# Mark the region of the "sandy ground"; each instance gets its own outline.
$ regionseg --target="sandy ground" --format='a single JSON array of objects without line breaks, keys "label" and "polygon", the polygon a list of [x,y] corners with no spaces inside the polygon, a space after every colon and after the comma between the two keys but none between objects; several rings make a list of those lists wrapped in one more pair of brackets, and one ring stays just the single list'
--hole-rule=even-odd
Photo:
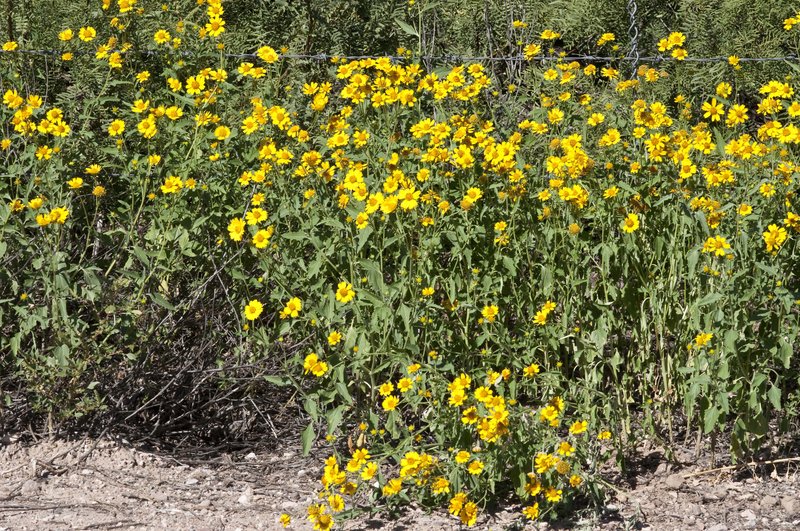
[{"label": "sandy ground", "polygon": [[[177,459],[137,450],[111,440],[71,442],[45,440],[34,444],[11,443],[0,446],[0,530],[143,529],[219,530],[282,529],[277,520],[284,511],[293,517],[292,529],[311,530],[304,508],[312,502],[321,465],[321,457],[303,458],[297,448],[290,447],[262,454],[223,455],[209,460]],[[743,476],[727,469],[709,473],[700,465],[675,470],[657,456],[626,479],[608,477],[614,485],[609,502],[601,513],[588,512],[581,520],[523,525],[515,507],[493,515],[483,515],[474,529],[631,529],[724,531],[738,529],[800,529],[800,462],[780,463]],[[412,508],[400,517],[359,518],[338,528],[354,530],[380,529],[417,531],[460,529],[456,520],[443,512],[430,514]]]}]

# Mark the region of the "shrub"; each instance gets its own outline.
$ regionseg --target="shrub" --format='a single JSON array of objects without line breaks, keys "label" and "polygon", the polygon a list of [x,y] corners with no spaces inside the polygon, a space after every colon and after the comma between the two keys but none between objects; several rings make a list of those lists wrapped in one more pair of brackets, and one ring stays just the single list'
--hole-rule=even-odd
[{"label": "shrub", "polygon": [[[224,9],[219,1],[191,11],[141,9],[133,2],[104,3],[104,23],[62,29],[56,93],[38,94],[31,88],[43,74],[9,41],[0,60],[3,83],[1,155],[8,174],[2,185],[0,348],[12,354],[2,362],[36,410],[64,416],[84,415],[110,405],[107,398],[129,372],[154,374],[165,366],[153,344],[179,349],[175,380],[197,359],[188,353],[199,347],[214,352],[212,380],[222,390],[231,384],[230,368],[271,363],[282,368],[259,382],[295,389],[310,420],[301,437],[306,452],[323,433],[334,445],[322,477],[326,501],[308,509],[316,528],[329,528],[335,512],[356,511],[364,498],[442,505],[470,526],[482,507],[513,491],[526,502],[525,518],[548,514],[592,481],[613,432],[617,445],[630,440],[632,412],[644,412],[656,431],[682,406],[690,426],[710,432],[732,425],[734,451],[739,455],[758,444],[798,381],[794,354],[798,327],[796,148],[800,110],[790,81],[772,81],[762,87],[757,105],[738,92],[737,61],[723,63],[728,81],[716,85],[713,95],[678,92],[695,69],[684,62],[687,37],[675,31],[658,44],[677,61],[662,69],[644,65],[624,81],[619,66],[540,58],[561,35],[546,29],[518,47],[524,56],[499,79],[480,63],[425,69],[414,61],[381,57],[298,66],[269,45],[227,54]],[[139,399],[147,405],[160,395],[151,389]],[[596,46],[609,46],[614,36],[603,35]],[[245,393],[271,392],[255,384]]]}]

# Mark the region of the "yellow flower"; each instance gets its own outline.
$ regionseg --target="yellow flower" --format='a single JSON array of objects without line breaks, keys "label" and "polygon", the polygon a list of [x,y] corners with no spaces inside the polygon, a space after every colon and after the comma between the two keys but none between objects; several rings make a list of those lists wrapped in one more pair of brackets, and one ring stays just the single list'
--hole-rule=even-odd
[{"label": "yellow flower", "polygon": [[325,375],[328,370],[328,366],[326,362],[319,360],[318,356],[314,353],[310,353],[305,357],[304,362],[304,371],[306,374],[311,373],[317,377],[321,377]]},{"label": "yellow flower", "polygon": [[484,463],[481,461],[476,459],[469,464],[467,468],[468,472],[473,475],[479,475],[483,471],[484,467]]},{"label": "yellow flower", "polygon": [[125,129],[125,125],[124,121],[120,120],[113,120],[109,126],[108,129],[109,136],[113,137],[121,135]]},{"label": "yellow flower", "polygon": [[165,194],[176,193],[183,188],[183,182],[180,177],[174,176],[169,176],[161,187],[161,191]]},{"label": "yellow flower", "polygon": [[557,450],[558,454],[568,457],[572,455],[575,451],[575,447],[568,442],[564,441],[559,444],[559,446]]},{"label": "yellow flower", "polygon": [[291,523],[291,516],[285,513],[284,513],[280,515],[279,521],[281,525],[285,528],[289,527]]},{"label": "yellow flower", "polygon": [[230,136],[231,132],[230,128],[224,125],[220,125],[215,129],[214,134],[217,140],[221,141],[226,139]]},{"label": "yellow flower", "polygon": [[493,323],[496,319],[499,314],[499,309],[497,305],[486,305],[482,310],[481,314],[486,321]]},{"label": "yellow flower", "polygon": [[245,318],[252,321],[258,318],[261,314],[263,310],[263,306],[261,302],[254,299],[249,302],[246,306],[244,312]]},{"label": "yellow flower", "polygon": [[86,27],[81,27],[78,32],[80,40],[85,42],[89,42],[93,40],[96,36],[96,31],[93,27],[90,26]]},{"label": "yellow flower", "polygon": [[18,43],[14,41],[8,41],[3,44],[2,49],[4,51],[8,52],[15,51],[18,47]]},{"label": "yellow flower", "polygon": [[718,235],[713,237],[709,237],[703,246],[702,252],[707,253],[713,253],[715,256],[726,257],[727,251],[732,248],[724,237]]},{"label": "yellow flower", "polygon": [[243,237],[245,228],[245,222],[240,218],[233,218],[230,222],[227,228],[231,240],[236,241],[241,241]]},{"label": "yellow flower", "polygon": [[114,52],[109,56],[108,61],[110,67],[113,68],[118,69],[122,67],[122,57],[120,53]]},{"label": "yellow flower", "polygon": [[702,347],[709,343],[713,337],[713,333],[700,333],[695,337],[693,347],[696,348]]},{"label": "yellow flower", "polygon": [[160,45],[169,43],[171,40],[171,35],[167,30],[161,29],[156,31],[153,38],[156,43]]},{"label": "yellow flower", "polygon": [[222,18],[218,17],[211,17],[208,22],[203,29],[206,35],[210,37],[217,37],[221,35],[225,30],[225,22]]},{"label": "yellow flower", "polygon": [[538,501],[532,505],[525,507],[522,511],[522,513],[527,519],[532,520],[536,520],[539,516],[540,513]]},{"label": "yellow flower", "polygon": [[399,399],[394,395],[390,395],[385,398],[382,402],[382,407],[384,411],[391,411],[395,410],[399,403]]},{"label": "yellow flower", "polygon": [[552,503],[556,503],[561,500],[562,494],[562,490],[551,486],[546,489],[544,494],[547,501]]},{"label": "yellow flower", "polygon": [[355,294],[352,284],[345,281],[343,281],[338,284],[337,289],[335,294],[336,300],[341,303],[345,304],[349,302],[354,298]]},{"label": "yellow flower", "polygon": [[302,310],[302,302],[299,298],[295,297],[289,300],[280,314],[280,318],[283,319],[287,317],[297,318]]},{"label": "yellow flower", "polygon": [[443,477],[438,477],[432,482],[431,487],[431,492],[435,495],[442,494],[446,494],[450,492],[450,484],[448,480]]},{"label": "yellow flower", "polygon": [[271,226],[266,229],[262,229],[256,232],[253,237],[252,242],[257,249],[263,249],[267,247],[274,232],[274,228]]},{"label": "yellow flower", "polygon": [[96,198],[102,197],[106,195],[106,188],[100,185],[98,185],[93,188],[92,193]]},{"label": "yellow flower", "polygon": [[704,102],[701,107],[704,112],[704,118],[710,118],[711,122],[719,121],[724,114],[724,108],[722,103],[717,102],[716,98],[712,98],[711,102]]},{"label": "yellow flower", "polygon": [[785,228],[779,227],[775,224],[770,224],[767,231],[762,234],[766,245],[767,252],[772,252],[776,253],[787,239],[787,232]]},{"label": "yellow flower", "polygon": [[82,187],[84,183],[83,179],[79,177],[74,178],[67,181],[68,186],[72,189],[77,189]]},{"label": "yellow flower", "polygon": [[640,225],[638,215],[634,213],[629,213],[626,217],[623,222],[622,228],[624,232],[628,233],[632,233],[638,229]]},{"label": "yellow flower", "polygon": [[334,346],[338,344],[342,339],[342,334],[339,332],[334,330],[328,335],[327,340],[330,346]]},{"label": "yellow flower", "polygon": [[570,434],[576,435],[586,432],[588,424],[587,421],[577,421],[573,423],[569,429]]},{"label": "yellow flower", "polygon": [[256,55],[263,61],[269,64],[276,62],[280,58],[276,51],[272,48],[268,46],[263,46],[257,50]]},{"label": "yellow flower", "polygon": [[534,363],[527,366],[523,369],[523,375],[526,377],[532,377],[539,373],[540,371],[539,365],[538,365]]}]

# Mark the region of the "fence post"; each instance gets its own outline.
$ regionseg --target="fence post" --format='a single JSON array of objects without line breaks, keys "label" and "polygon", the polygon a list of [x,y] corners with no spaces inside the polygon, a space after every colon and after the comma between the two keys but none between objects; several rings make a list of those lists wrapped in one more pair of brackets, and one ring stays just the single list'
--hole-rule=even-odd
[{"label": "fence post", "polygon": [[638,8],[635,0],[627,0],[627,9],[630,23],[628,31],[630,39],[630,48],[628,55],[631,61],[631,80],[635,77],[640,56],[638,48],[639,31],[636,16]]}]

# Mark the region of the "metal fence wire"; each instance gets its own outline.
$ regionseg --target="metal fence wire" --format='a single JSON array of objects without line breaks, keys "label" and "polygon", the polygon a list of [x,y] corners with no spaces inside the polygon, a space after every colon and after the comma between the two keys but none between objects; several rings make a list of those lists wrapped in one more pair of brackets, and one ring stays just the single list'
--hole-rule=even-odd
[{"label": "metal fence wire", "polygon": [[[287,60],[314,61],[377,59],[389,59],[396,62],[409,61],[425,61],[451,63],[468,62],[486,62],[545,61],[630,62],[634,70],[639,62],[659,63],[664,62],[686,62],[690,63],[727,62],[729,58],[724,56],[694,57],[690,56],[682,59],[661,55],[640,56],[637,51],[632,51],[623,56],[603,56],[587,54],[563,55],[538,55],[527,59],[521,54],[510,56],[474,56],[452,55],[428,55],[411,57],[391,55],[346,55],[326,53],[308,54],[280,54],[279,59]],[[0,56],[18,54],[58,57],[67,50],[25,50],[19,49],[12,51],[0,50]],[[797,62],[800,58],[795,53],[783,56],[767,57],[739,57],[738,62],[780,62],[784,61]],[[229,58],[254,59],[259,56],[254,53],[225,53],[220,55]],[[134,50],[136,51],[118,52],[124,55],[156,55],[164,52],[153,50]],[[69,51],[75,56],[96,54],[95,52],[81,51]],[[193,56],[198,55],[188,52],[181,52],[182,56]]]}]

